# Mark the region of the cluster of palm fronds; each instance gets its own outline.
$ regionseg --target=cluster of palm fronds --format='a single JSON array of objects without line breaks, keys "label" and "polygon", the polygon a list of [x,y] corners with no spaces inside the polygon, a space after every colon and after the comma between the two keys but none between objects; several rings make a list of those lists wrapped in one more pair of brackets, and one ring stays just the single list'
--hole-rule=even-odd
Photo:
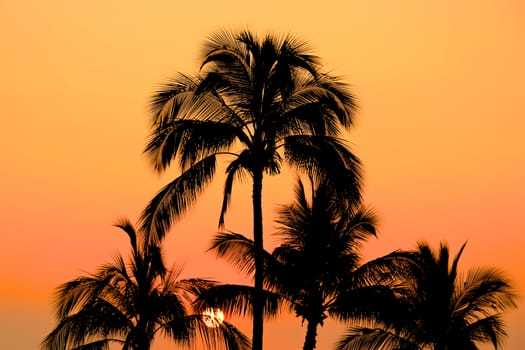
[{"label": "cluster of palm fronds", "polygon": [[[92,275],[74,280],[59,287],[57,302],[58,327],[42,342],[46,349],[108,349],[110,343],[122,344],[124,349],[148,349],[156,334],[163,334],[187,346],[199,336],[208,347],[224,346],[229,349],[245,349],[250,343],[232,326],[224,322],[217,327],[207,327],[200,312],[207,307],[219,307],[228,312],[251,316],[253,320],[252,350],[262,350],[263,318],[276,316],[278,310],[286,306],[308,324],[303,349],[315,349],[318,328],[328,316],[350,323],[348,332],[337,346],[340,350],[363,349],[476,349],[476,344],[491,341],[496,347],[505,333],[500,314],[515,303],[509,280],[498,270],[478,270],[461,279],[456,270],[463,247],[450,265],[448,248],[443,244],[436,254],[423,242],[412,252],[399,251],[363,264],[359,253],[362,244],[376,233],[377,220],[373,211],[363,205],[361,190],[361,163],[348,146],[344,134],[354,122],[355,99],[341,79],[323,71],[319,58],[312,54],[305,43],[289,35],[282,37],[267,35],[261,39],[246,30],[238,33],[221,32],[209,38],[204,48],[200,73],[194,75],[180,74],[160,88],[151,101],[151,134],[145,149],[156,171],[163,172],[175,163],[181,173],[157,193],[145,208],[140,221],[140,240],[128,222],[119,225],[131,237],[132,255],[128,264],[121,256]],[[211,249],[254,279],[253,286],[221,285],[205,280],[177,280],[177,268],[169,271],[164,267],[160,252],[161,242],[176,220],[189,210],[214,177],[220,158],[226,163],[223,201],[218,226],[223,229],[234,186],[238,181],[249,180],[252,187],[253,241],[238,233],[223,232],[215,238]],[[309,179],[310,197],[302,181],[298,180],[295,203],[281,207],[278,218],[280,245],[271,252],[265,251],[263,243],[262,190],[264,176],[278,175],[285,164],[295,171],[300,179]]]},{"label": "cluster of palm fronds", "polygon": [[[458,263],[465,244],[450,262],[447,244],[442,244],[436,253],[426,243],[420,242],[415,250],[394,252],[363,264],[359,252],[362,242],[376,234],[376,217],[370,209],[343,200],[326,186],[314,187],[312,199],[306,197],[304,186],[299,182],[294,203],[282,207],[277,221],[280,225],[278,233],[282,243],[271,252],[265,252],[265,289],[267,297],[266,307],[267,317],[275,316],[279,306],[287,307],[308,324],[303,349],[310,350],[315,349],[317,329],[328,316],[349,323],[348,330],[336,346],[337,350],[390,349],[478,349],[478,345],[488,342],[498,348],[505,334],[501,315],[507,308],[515,306],[515,295],[510,282],[503,272],[493,268],[471,270],[464,276],[458,275]],[[244,273],[252,274],[254,270],[253,254],[254,246],[253,241],[238,233],[223,233],[216,236],[211,248],[218,256],[226,259]],[[219,285],[206,290],[197,301],[202,306],[212,304],[232,313],[243,314],[249,312],[249,290],[253,287],[230,285]]]},{"label": "cluster of palm fronds", "polygon": [[126,350],[148,350],[156,336],[160,334],[182,345],[189,346],[200,340],[208,348],[221,348],[235,350],[244,350],[249,348],[249,340],[228,322],[217,323],[214,327],[209,327],[200,312],[193,312],[192,303],[195,297],[216,284],[212,281],[201,279],[179,279],[181,269],[174,265],[171,270],[166,269],[163,261],[160,246],[148,244],[143,234],[138,235],[133,227],[126,219],[116,224],[129,235],[132,250],[128,261],[119,254],[115,257],[113,262],[101,266],[95,274],[79,277],[62,285],[57,289],[56,302],[58,325],[42,342],[43,349],[109,350],[113,343]]}]

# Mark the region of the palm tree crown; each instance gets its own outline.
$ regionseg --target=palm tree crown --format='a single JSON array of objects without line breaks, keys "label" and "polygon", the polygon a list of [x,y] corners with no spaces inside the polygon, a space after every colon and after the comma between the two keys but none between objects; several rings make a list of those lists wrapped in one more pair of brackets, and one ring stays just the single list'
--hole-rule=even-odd
[{"label": "palm tree crown", "polygon": [[310,53],[306,44],[291,36],[279,37],[267,35],[261,41],[251,33],[245,31],[238,33],[222,32],[210,37],[204,48],[200,73],[196,75],[181,74],[161,88],[153,98],[151,105],[152,114],[151,127],[153,131],[145,149],[157,171],[165,171],[175,159],[182,173],[162,189],[149,203],[142,214],[142,225],[152,241],[162,239],[173,221],[187,210],[214,176],[219,156],[228,162],[219,225],[223,227],[225,214],[228,208],[235,180],[252,177],[253,233],[255,245],[255,265],[254,326],[253,349],[262,350],[262,305],[260,301],[262,291],[263,269],[262,185],[264,174],[279,175],[283,162],[314,177],[321,177],[335,185],[350,198],[359,199],[360,169],[359,162],[341,138],[340,132],[352,124],[355,104],[347,86],[337,78],[322,72],[319,59]]},{"label": "palm tree crown", "polygon": [[56,302],[58,325],[42,342],[42,349],[60,349],[97,350],[110,349],[110,344],[120,344],[124,350],[148,350],[155,336],[160,333],[182,345],[189,346],[193,344],[198,336],[210,348],[223,348],[237,350],[249,348],[248,340],[230,324],[222,323],[213,328],[207,327],[201,314],[191,314],[188,307],[194,297],[204,290],[214,285],[211,281],[200,279],[179,279],[180,269],[167,270],[164,266],[159,245],[139,245],[137,235],[133,227],[126,219],[116,225],[123,229],[129,236],[132,249],[131,259],[127,264],[122,256],[117,255],[113,262],[101,266],[95,274],[79,277],[58,287]]},{"label": "palm tree crown", "polygon": [[226,170],[227,177],[224,192],[224,199],[220,220],[223,225],[234,181],[247,175],[279,174],[283,160],[297,169],[313,173],[332,170],[328,181],[340,181],[341,190],[353,191],[354,199],[359,186],[359,162],[339,137],[340,126],[349,127],[352,123],[355,104],[347,86],[334,77],[320,72],[319,59],[307,51],[307,45],[290,36],[280,38],[268,35],[261,42],[249,32],[234,33],[222,32],[211,37],[204,49],[200,74],[195,76],[181,74],[162,87],[152,99],[152,133],[145,150],[157,172],[165,171],[176,158],[182,174],[158,193],[143,213],[143,223],[157,240],[165,234],[172,220],[184,212],[214,175],[218,155],[231,159]]},{"label": "palm tree crown", "polygon": [[[279,225],[278,235],[282,243],[271,253],[265,253],[265,283],[267,290],[266,304],[269,316],[275,313],[279,302],[290,306],[293,311],[308,324],[303,349],[308,350],[314,349],[316,345],[317,327],[323,325],[324,319],[329,316],[344,320],[351,315],[365,317],[381,310],[385,298],[392,299],[392,294],[388,288],[380,284],[385,263],[378,259],[362,265],[359,251],[363,242],[376,234],[377,219],[373,211],[351,201],[344,200],[335,191],[324,184],[312,188],[312,197],[307,196],[304,184],[298,180],[295,201],[291,204],[282,206],[277,221]],[[240,270],[251,274],[254,270],[254,242],[239,234],[233,233],[222,233],[215,238],[211,249],[220,257],[226,258]],[[220,286],[210,290],[205,294],[207,303],[241,313],[246,313],[246,287]]]},{"label": "palm tree crown", "polygon": [[295,202],[281,208],[277,222],[280,226],[278,233],[282,243],[274,250],[272,255],[279,264],[280,268],[277,272],[279,277],[275,279],[277,290],[293,302],[293,307],[296,315],[308,323],[303,349],[308,350],[314,349],[316,344],[317,327],[323,325],[324,319],[330,315],[338,318],[343,317],[336,306],[343,295],[348,299],[350,294],[357,299],[358,289],[371,287],[367,278],[369,270],[367,266],[361,266],[360,248],[363,242],[376,235],[377,218],[372,211],[352,201],[347,201],[324,183],[312,189],[311,200],[307,196],[303,183],[299,181],[296,190]]},{"label": "palm tree crown", "polygon": [[395,258],[406,286],[403,298],[404,310],[392,325],[380,322],[363,327],[352,327],[345,338],[339,343],[338,350],[369,349],[388,349],[477,350],[479,344],[489,342],[497,349],[505,335],[502,313],[509,308],[515,307],[515,295],[510,282],[500,270],[494,268],[474,269],[462,277],[458,272],[458,263],[464,249],[465,243],[450,263],[448,246],[442,243],[437,252],[433,251],[427,243],[419,243],[415,251],[401,251],[392,253],[390,257]]}]

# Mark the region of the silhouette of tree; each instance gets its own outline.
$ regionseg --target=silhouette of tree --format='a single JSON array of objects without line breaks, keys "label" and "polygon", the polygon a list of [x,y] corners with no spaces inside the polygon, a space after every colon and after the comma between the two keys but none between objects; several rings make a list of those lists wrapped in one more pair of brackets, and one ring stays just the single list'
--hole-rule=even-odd
[{"label": "silhouette of tree", "polygon": [[[384,312],[384,305],[391,305],[395,293],[387,286],[391,276],[383,274],[389,262],[378,259],[362,265],[359,251],[363,242],[376,235],[377,218],[371,210],[353,202],[342,199],[338,193],[323,184],[312,190],[311,200],[306,194],[304,184],[298,180],[295,203],[281,207],[277,222],[279,226],[278,235],[283,243],[275,248],[272,254],[265,253],[265,285],[268,290],[267,304],[273,305],[269,316],[274,315],[280,302],[289,307],[308,324],[303,349],[310,350],[315,349],[318,326],[322,326],[328,316],[343,319],[350,317],[370,318]],[[224,257],[242,271],[251,274],[254,270],[253,255],[255,250],[253,241],[239,234],[231,233],[222,233],[215,238],[211,248],[220,257]],[[245,298],[250,295],[246,287],[227,285],[213,288],[201,296],[202,308],[209,303],[226,309],[230,312],[245,313],[249,305]]]},{"label": "silhouette of tree", "polygon": [[349,198],[359,199],[360,168],[358,160],[340,137],[342,129],[351,127],[355,107],[354,99],[345,84],[335,77],[321,72],[320,60],[310,53],[306,44],[291,36],[278,37],[269,35],[260,40],[251,33],[245,31],[238,33],[220,32],[210,37],[204,48],[200,74],[193,76],[180,74],[157,92],[151,103],[152,115],[151,126],[153,131],[145,149],[157,171],[163,172],[176,160],[181,171],[180,175],[162,189],[150,202],[143,212],[142,225],[152,241],[162,239],[173,221],[179,217],[190,207],[214,176],[218,157],[228,161],[219,226],[223,227],[225,214],[228,208],[235,180],[250,177],[252,182],[253,232],[255,247],[255,285],[252,345],[254,350],[262,350],[263,318],[262,286],[263,282],[263,227],[261,203],[263,176],[279,174],[283,163],[314,177],[322,177],[347,193]]},{"label": "silhouette of tree", "polygon": [[448,246],[442,242],[437,252],[432,251],[428,243],[419,243],[416,250],[394,252],[389,256],[396,259],[398,268],[405,281],[405,290],[401,301],[403,306],[394,322],[388,323],[377,320],[368,324],[351,327],[337,346],[337,350],[372,349],[389,349],[476,350],[481,343],[491,343],[497,349],[505,335],[502,313],[509,308],[515,307],[515,295],[510,282],[500,270],[494,268],[472,269],[462,278],[458,273],[458,263],[466,244],[464,244],[450,264]]},{"label": "silhouette of tree", "polygon": [[123,350],[149,350],[154,337],[161,334],[184,346],[190,346],[199,338],[208,348],[222,348],[234,350],[248,349],[250,345],[245,336],[228,323],[218,323],[213,327],[207,327],[202,314],[190,314],[188,307],[194,297],[207,288],[214,286],[213,282],[201,279],[178,279],[181,270],[174,267],[171,271],[166,269],[163,262],[160,246],[141,243],[133,226],[125,219],[116,224],[129,235],[132,250],[128,264],[121,255],[117,255],[113,262],[101,266],[96,273],[80,277],[58,286],[56,298],[56,311],[59,325],[40,344],[43,349],[58,349],[97,350],[110,349],[111,344],[121,344]]}]

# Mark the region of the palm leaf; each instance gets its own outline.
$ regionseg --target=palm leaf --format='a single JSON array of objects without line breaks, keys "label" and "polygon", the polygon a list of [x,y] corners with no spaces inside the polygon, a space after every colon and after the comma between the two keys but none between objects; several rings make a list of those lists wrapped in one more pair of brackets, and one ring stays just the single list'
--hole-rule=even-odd
[{"label": "palm leaf", "polygon": [[401,349],[406,350],[421,350],[418,346],[409,340],[387,328],[384,328],[380,326],[375,328],[361,327],[350,327],[336,345],[336,350],[360,350],[364,349],[375,350],[397,350]]},{"label": "palm leaf", "polygon": [[305,173],[319,183],[323,183],[340,191],[341,196],[358,203],[360,199],[361,167],[360,162],[357,157],[353,154],[341,140],[332,137],[322,136],[295,135],[285,138],[285,158],[292,167],[301,173]]},{"label": "palm leaf", "polygon": [[[213,251],[217,257],[225,259],[238,269],[240,271],[250,275],[255,271],[254,259],[255,249],[254,242],[241,234],[230,232],[222,232],[215,236],[208,251]],[[270,253],[264,252],[266,260],[271,259]]]},{"label": "palm leaf", "polygon": [[137,234],[132,224],[129,220],[130,219],[123,218],[118,220],[117,221],[114,225],[118,227],[124,231],[128,236],[129,237],[132,248],[134,255],[138,255],[137,238]]},{"label": "palm leaf", "polygon": [[109,335],[116,334],[124,334],[131,329],[133,326],[129,319],[124,315],[113,305],[105,300],[97,299],[84,306],[79,312],[63,318],[55,329],[42,341],[42,346],[46,349],[64,349],[70,347],[76,347],[84,344],[89,337],[103,335],[106,339]]},{"label": "palm leaf", "polygon": [[[210,288],[199,295],[196,300],[194,306],[196,310],[202,311],[209,307],[214,308],[218,308],[228,314],[238,315],[243,317],[252,316],[252,305],[253,301],[254,287],[244,285],[228,284],[223,284]],[[281,295],[267,290],[263,290],[262,295],[264,303],[264,317],[271,318],[275,317],[279,314],[280,308],[286,304],[286,300]]]},{"label": "palm leaf", "polygon": [[151,243],[160,241],[169,229],[173,220],[177,219],[193,204],[197,197],[211,180],[215,172],[216,158],[214,154],[197,163],[163,188],[150,202],[144,210],[140,218],[141,228],[147,235],[147,240]]},{"label": "palm leaf", "polygon": [[203,315],[195,314],[166,323],[160,330],[165,335],[179,344],[187,347],[194,343],[197,339],[201,340],[207,349],[245,350],[249,349],[250,343],[247,337],[230,324],[226,322],[217,325],[217,327],[211,327],[207,326],[203,319]]},{"label": "palm leaf", "polygon": [[153,95],[150,102],[151,118],[151,125],[162,123],[167,116],[172,116],[177,114],[178,109],[187,98],[192,97],[195,90],[200,83],[201,78],[197,76],[193,76],[180,73],[165,84],[161,86],[159,90]]}]

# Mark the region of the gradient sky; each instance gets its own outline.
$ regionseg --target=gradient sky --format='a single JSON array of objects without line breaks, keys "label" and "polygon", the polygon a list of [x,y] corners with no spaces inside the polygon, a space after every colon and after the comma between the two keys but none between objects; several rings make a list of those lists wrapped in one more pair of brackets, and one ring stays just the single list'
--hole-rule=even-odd
[{"label": "gradient sky", "polygon": [[[192,73],[198,69],[197,55],[205,37],[218,29],[248,28],[259,33],[292,33],[309,42],[330,71],[351,84],[360,106],[356,125],[349,138],[357,155],[363,160],[366,172],[365,198],[381,215],[380,238],[364,247],[367,260],[397,249],[413,248],[418,240],[427,240],[435,246],[441,241],[448,241],[454,253],[465,240],[469,240],[459,269],[491,265],[505,269],[521,292],[525,289],[525,134],[525,3],[521,0],[399,1],[267,1],[263,2],[229,1],[89,1],[0,1],[0,110],[3,116],[0,131],[0,232],[2,243],[0,258],[0,349],[36,349],[42,338],[53,328],[52,292],[56,286],[109,260],[115,251],[127,252],[127,238],[111,225],[123,215],[135,221],[151,196],[176,173],[160,177],[154,174],[142,153],[147,135],[147,100],[157,86],[178,71]],[[217,181],[185,219],[176,225],[165,242],[168,262],[184,263],[187,277],[211,277],[227,282],[241,280],[231,268],[204,253],[216,228],[220,204],[221,183]],[[305,331],[297,319],[289,315],[265,325],[266,349],[299,348]],[[275,205],[290,202],[290,175],[265,181],[264,194],[266,245],[270,249]],[[243,187],[234,193],[232,209],[226,219],[227,229],[250,234],[249,192]],[[508,314],[506,350],[520,350],[525,342],[525,307]],[[344,329],[329,321],[320,331],[318,350],[328,350]],[[250,335],[246,321],[240,325]]]}]

